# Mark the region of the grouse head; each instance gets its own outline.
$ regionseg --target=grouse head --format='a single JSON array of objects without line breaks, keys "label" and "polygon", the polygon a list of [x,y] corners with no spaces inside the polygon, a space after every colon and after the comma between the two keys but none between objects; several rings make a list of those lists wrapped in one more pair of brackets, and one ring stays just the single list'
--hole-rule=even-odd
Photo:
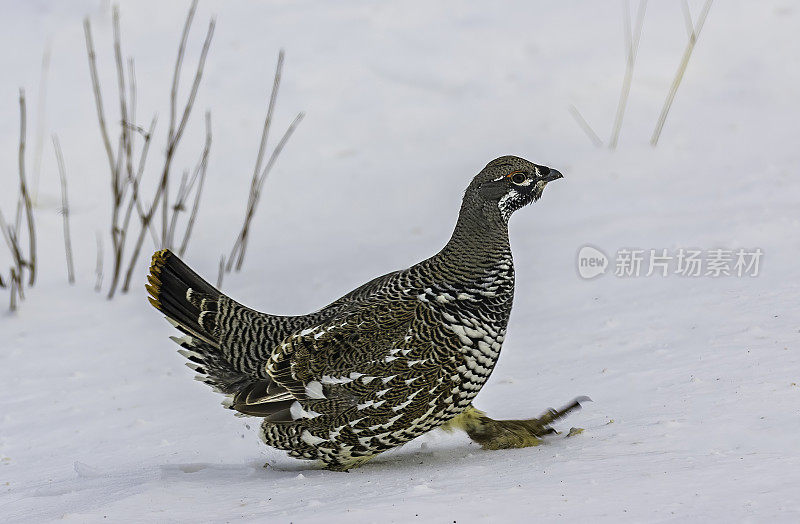
[{"label": "grouse head", "polygon": [[563,177],[559,171],[548,167],[530,162],[522,158],[514,156],[504,156],[491,161],[473,180],[466,192],[465,201],[483,208],[484,212],[493,215],[499,214],[506,223],[513,212],[526,205],[536,201],[540,198],[547,183]]}]

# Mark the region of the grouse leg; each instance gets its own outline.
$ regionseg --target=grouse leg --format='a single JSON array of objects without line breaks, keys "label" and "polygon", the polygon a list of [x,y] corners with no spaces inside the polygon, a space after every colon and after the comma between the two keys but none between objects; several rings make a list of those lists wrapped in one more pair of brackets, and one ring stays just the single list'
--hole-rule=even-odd
[{"label": "grouse leg", "polygon": [[519,448],[539,445],[542,441],[541,437],[558,432],[550,425],[555,421],[566,416],[571,412],[581,407],[581,402],[591,401],[588,397],[578,397],[560,410],[550,409],[538,418],[519,420],[496,420],[489,417],[483,412],[471,406],[444,426],[445,431],[456,428],[464,430],[472,440],[479,444],[485,449],[496,449]]}]

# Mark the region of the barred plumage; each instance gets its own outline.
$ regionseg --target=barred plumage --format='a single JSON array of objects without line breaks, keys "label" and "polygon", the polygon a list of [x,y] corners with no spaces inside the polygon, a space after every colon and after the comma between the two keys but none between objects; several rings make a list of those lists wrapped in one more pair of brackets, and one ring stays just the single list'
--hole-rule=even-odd
[{"label": "barred plumage", "polygon": [[[227,396],[226,405],[242,414],[263,417],[262,436],[265,443],[300,458],[321,460],[329,469],[346,469],[444,424],[462,428],[486,447],[536,444],[536,437],[550,431],[549,423],[577,406],[577,402],[562,412],[550,411],[548,421],[494,421],[471,407],[471,402],[491,374],[500,353],[513,300],[514,272],[507,227],[511,212],[539,198],[546,183],[561,177],[561,173],[516,157],[501,157],[489,163],[468,186],[454,233],[441,252],[413,267],[378,277],[318,311],[303,316],[277,316],[258,312],[233,301],[202,279],[167,249],[154,254],[147,286],[152,304],[186,335],[176,339],[199,378]],[[531,438],[509,438],[522,432]]]}]

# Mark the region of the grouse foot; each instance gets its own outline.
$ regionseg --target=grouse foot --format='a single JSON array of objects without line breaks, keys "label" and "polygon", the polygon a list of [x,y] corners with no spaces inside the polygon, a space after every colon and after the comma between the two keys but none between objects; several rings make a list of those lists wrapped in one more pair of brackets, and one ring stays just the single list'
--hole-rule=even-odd
[{"label": "grouse foot", "polygon": [[464,412],[447,423],[443,428],[444,430],[463,429],[473,441],[479,444],[485,449],[497,449],[520,448],[538,445],[542,443],[541,437],[550,434],[559,433],[550,425],[555,421],[564,417],[573,411],[581,407],[582,402],[592,401],[588,397],[582,396],[577,398],[560,410],[548,409],[541,417],[521,420],[495,420],[489,417],[483,412],[471,406],[467,408]]}]

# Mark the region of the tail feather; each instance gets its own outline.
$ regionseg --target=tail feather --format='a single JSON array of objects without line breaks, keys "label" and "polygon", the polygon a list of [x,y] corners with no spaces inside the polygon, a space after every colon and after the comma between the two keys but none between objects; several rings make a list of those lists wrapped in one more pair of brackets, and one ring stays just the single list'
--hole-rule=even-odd
[{"label": "tail feather", "polygon": [[152,305],[170,318],[200,335],[204,335],[213,338],[214,333],[206,331],[200,324],[201,307],[199,295],[203,295],[215,301],[223,294],[203,279],[170,251],[165,249],[157,252],[153,255],[148,282],[145,286],[150,295],[149,300]]},{"label": "tail feather", "polygon": [[[232,301],[203,279],[169,250],[160,250],[153,255],[146,286],[150,303],[163,314],[184,336],[170,338],[182,347],[180,353],[189,360],[186,365],[197,373],[196,378],[213,387],[217,391],[229,396],[222,404],[245,415],[264,417],[270,421],[281,422],[292,420],[290,407],[295,400],[290,393],[267,376],[259,376],[257,369],[243,370],[229,360],[231,348],[221,347],[223,337],[222,328],[217,324],[221,301],[229,308]],[[247,330],[242,336],[247,340]]]},{"label": "tail feather", "polygon": [[254,379],[238,371],[226,359],[220,347],[219,337],[213,317],[217,307],[216,302],[223,294],[204,280],[169,250],[160,250],[153,255],[146,286],[151,304],[165,315],[172,324],[186,335],[182,337],[170,337],[183,348],[180,352],[189,359],[187,365],[198,373],[197,378],[210,385],[219,392],[232,395],[253,383]]}]

